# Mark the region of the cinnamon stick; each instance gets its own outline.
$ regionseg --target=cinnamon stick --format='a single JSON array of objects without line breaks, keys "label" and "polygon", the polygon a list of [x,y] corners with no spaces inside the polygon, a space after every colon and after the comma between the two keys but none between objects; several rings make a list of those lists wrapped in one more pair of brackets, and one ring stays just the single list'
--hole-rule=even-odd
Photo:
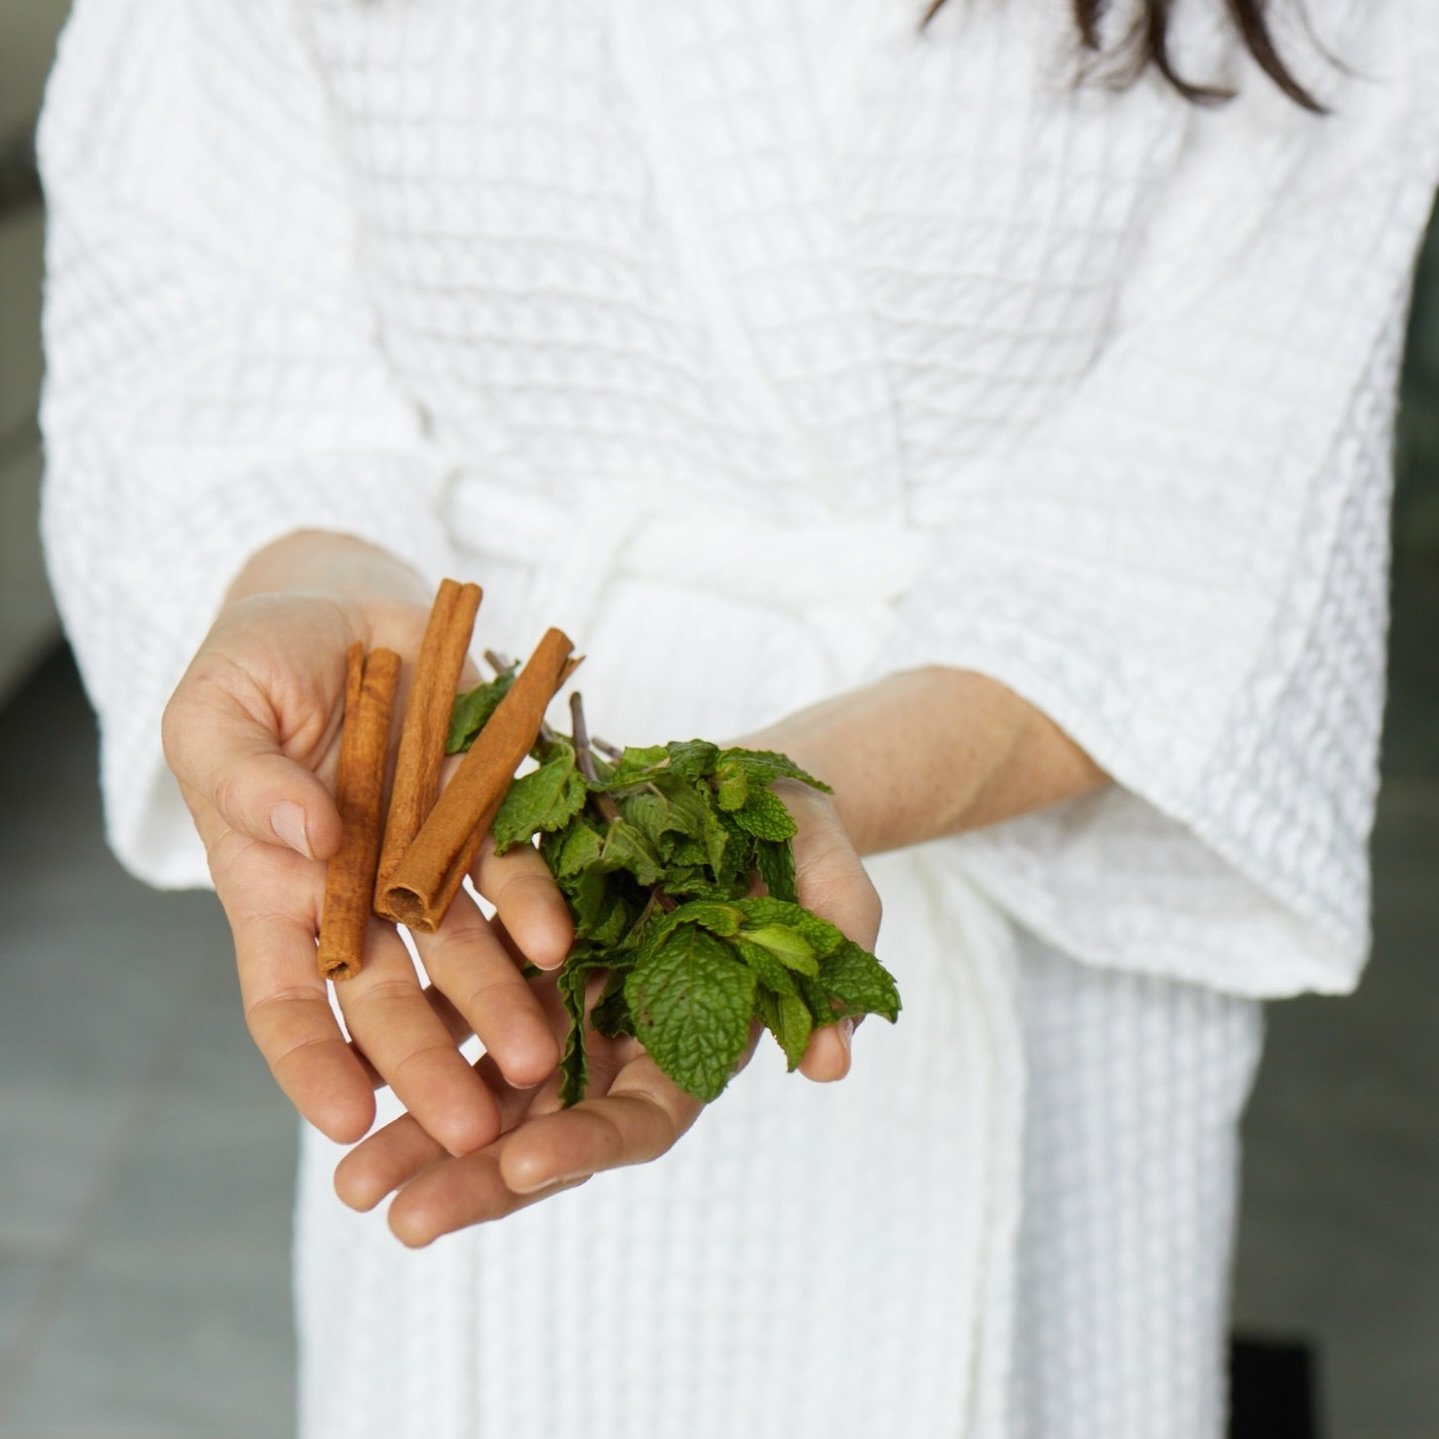
[{"label": "cinnamon stick", "polygon": [[444,578],[436,595],[417,662],[398,747],[394,780],[375,886],[375,906],[387,918],[383,897],[394,872],[435,802],[454,700],[482,595],[479,585]]},{"label": "cinnamon stick", "polygon": [[379,648],[366,655],[357,643],[347,652],[347,683],[336,797],[342,825],[341,847],[328,862],[317,957],[321,977],[344,981],[359,972],[370,914],[383,814],[383,800],[391,721],[400,668],[399,654]]},{"label": "cinnamon stick", "polygon": [[381,912],[423,933],[433,932],[447,911],[517,769],[534,744],[548,704],[579,662],[571,657],[573,644],[562,631],[548,630],[439,797],[388,883]]}]

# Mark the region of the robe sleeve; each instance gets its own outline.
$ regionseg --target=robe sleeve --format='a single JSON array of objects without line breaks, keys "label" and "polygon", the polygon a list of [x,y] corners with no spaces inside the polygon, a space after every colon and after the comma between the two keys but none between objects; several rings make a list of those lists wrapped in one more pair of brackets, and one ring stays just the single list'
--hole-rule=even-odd
[{"label": "robe sleeve", "polygon": [[109,841],[128,869],[162,887],[206,883],[205,858],[159,749],[164,705],[246,557],[273,540],[303,527],[344,531],[385,547],[432,577],[445,566],[444,533],[434,513],[441,471],[426,453],[421,417],[392,382],[361,280],[363,259],[326,95],[286,7],[268,0],[219,5],[150,0],[80,0],[64,32],[42,115],[38,147],[50,215],[44,329],[49,365],[41,412],[48,461],[41,516],[53,588],[101,729],[101,772]]},{"label": "robe sleeve", "polygon": [[1051,716],[1114,777],[1111,789],[951,841],[967,869],[1016,918],[1082,961],[1168,975],[1251,996],[1351,990],[1368,953],[1368,836],[1374,816],[1384,681],[1391,448],[1397,369],[1414,260],[1439,174],[1439,68],[1433,18],[1422,5],[1376,6],[1340,51],[1350,71],[1332,91],[1334,114],[1318,120],[1263,94],[1263,77],[1249,76],[1239,103],[1201,115],[1136,263],[1112,336],[1067,404],[947,518],[935,558],[902,608],[886,666],[945,664],[991,674]]}]

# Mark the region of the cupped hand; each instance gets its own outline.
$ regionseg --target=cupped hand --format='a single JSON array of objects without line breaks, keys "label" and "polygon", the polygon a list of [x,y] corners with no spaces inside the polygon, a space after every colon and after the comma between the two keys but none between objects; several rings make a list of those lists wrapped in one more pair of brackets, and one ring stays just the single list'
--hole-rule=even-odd
[{"label": "cupped hand", "polygon": [[[339,1164],[334,1181],[340,1198],[353,1208],[367,1211],[398,1190],[388,1215],[392,1230],[406,1245],[422,1246],[449,1232],[502,1217],[582,1183],[599,1171],[647,1162],[667,1153],[696,1120],[704,1106],[670,1080],[634,1037],[606,1039],[591,1028],[585,1034],[590,1067],[587,1098],[569,1109],[560,1109],[558,1074],[533,1089],[516,1084],[489,1053],[474,1067],[501,1116],[502,1135],[476,1152],[458,1158],[448,1154],[412,1113],[400,1117],[353,1149]],[[872,950],[881,920],[879,899],[828,797],[790,780],[775,786],[796,819],[795,853],[799,901]],[[799,1070],[812,1080],[842,1079],[850,1067],[850,1021],[814,1031]],[[558,1041],[569,1027],[552,975],[533,977],[529,984]],[[431,1008],[453,1038],[464,1038],[469,1025],[443,995],[430,991]],[[518,954],[506,922],[495,929],[496,936]],[[592,980],[591,1001],[604,979]]]},{"label": "cupped hand", "polygon": [[[232,929],[247,1027],[282,1088],[304,1117],[336,1142],[354,1143],[373,1125],[375,1085],[389,1084],[423,1132],[443,1151],[460,1155],[486,1146],[501,1132],[501,1114],[495,1091],[462,1057],[449,1027],[425,994],[396,929],[376,919],[370,926],[360,975],[335,986],[350,1041],[334,1017],[314,954],[327,860],[340,843],[340,822],[332,796],[343,710],[346,650],[353,642],[388,647],[413,661],[425,627],[429,607],[410,573],[366,546],[320,537],[310,551],[296,538],[258,570],[255,594],[238,585],[170,700],[164,719],[165,752],[205,845],[212,877]],[[568,912],[539,855],[528,848],[497,858],[487,843],[472,872],[476,886],[497,908],[505,928],[504,944],[463,890],[435,935],[416,937],[436,995],[483,1041],[505,1083],[533,1086],[554,1070],[559,1049],[542,1005],[516,966],[516,954],[549,969],[561,964],[572,937]],[[306,570],[325,575],[325,584],[304,588]]]}]

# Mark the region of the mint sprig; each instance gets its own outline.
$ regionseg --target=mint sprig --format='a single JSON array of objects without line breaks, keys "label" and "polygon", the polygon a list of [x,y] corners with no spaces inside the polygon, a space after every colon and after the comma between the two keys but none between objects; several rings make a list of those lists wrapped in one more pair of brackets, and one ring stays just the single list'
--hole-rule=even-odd
[{"label": "mint sprig", "polygon": [[457,696],[453,704],[445,754],[451,755],[468,749],[492,715],[513,682],[520,666],[516,662],[500,667],[495,678]]},{"label": "mint sprig", "polygon": [[[570,909],[577,937],[557,984],[571,1026],[561,1059],[563,1104],[584,1098],[588,1076],[584,1036],[589,1026],[604,1036],[635,1035],[673,1082],[706,1103],[723,1092],[759,1023],[774,1035],[793,1071],[814,1029],[872,1012],[894,1022],[901,1006],[895,980],[873,955],[797,902],[792,841],[796,822],[770,786],[785,777],[827,792],[829,787],[781,754],[686,740],[599,755],[591,745],[579,696],[572,696],[573,737],[543,729],[532,753],[537,767],[512,783],[492,826],[497,852],[536,841]],[[498,678],[456,699],[451,737],[468,748],[497,703],[513,672],[500,666]],[[753,894],[756,876],[769,893]]]}]

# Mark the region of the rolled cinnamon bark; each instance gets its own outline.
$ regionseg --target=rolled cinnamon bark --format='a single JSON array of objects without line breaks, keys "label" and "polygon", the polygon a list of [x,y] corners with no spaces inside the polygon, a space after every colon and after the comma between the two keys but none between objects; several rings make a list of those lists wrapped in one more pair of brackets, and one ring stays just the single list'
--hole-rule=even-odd
[{"label": "rolled cinnamon bark", "polygon": [[390,879],[379,908],[382,914],[423,933],[433,932],[452,903],[516,771],[535,742],[548,704],[579,662],[571,657],[573,644],[563,632],[553,628],[547,631],[441,794]]},{"label": "rolled cinnamon bark", "polygon": [[336,796],[342,827],[341,846],[328,863],[317,956],[321,977],[344,981],[360,971],[379,851],[391,722],[400,668],[398,653],[378,648],[366,656],[357,643],[347,651],[347,682]]},{"label": "rolled cinnamon bark", "polygon": [[435,802],[453,705],[482,595],[479,585],[444,578],[437,593],[418,658],[398,748],[393,786],[375,886],[376,910],[385,915],[384,894],[392,876]]}]

